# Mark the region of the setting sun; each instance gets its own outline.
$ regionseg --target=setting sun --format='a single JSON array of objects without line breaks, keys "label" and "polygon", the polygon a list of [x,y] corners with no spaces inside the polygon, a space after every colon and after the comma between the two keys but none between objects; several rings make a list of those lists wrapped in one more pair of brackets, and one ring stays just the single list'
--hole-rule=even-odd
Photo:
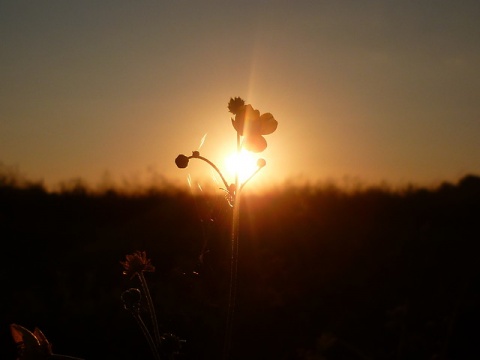
[{"label": "setting sun", "polygon": [[249,178],[258,168],[257,163],[257,156],[249,151],[243,150],[239,153],[241,154],[234,153],[228,156],[225,160],[226,169],[229,175],[233,178],[238,170],[239,179],[241,183],[242,182]]}]

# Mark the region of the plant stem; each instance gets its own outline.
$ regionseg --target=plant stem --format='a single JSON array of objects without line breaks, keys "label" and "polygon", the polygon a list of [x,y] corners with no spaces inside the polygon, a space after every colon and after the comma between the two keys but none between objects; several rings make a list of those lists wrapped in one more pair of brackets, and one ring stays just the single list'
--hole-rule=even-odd
[{"label": "plant stem", "polygon": [[197,158],[206,162],[213,168],[214,168],[221,178],[224,184],[226,189],[228,189],[229,186],[226,180],[217,166],[212,162],[206,158],[202,156],[198,155],[194,156],[189,157],[191,158]]},{"label": "plant stem", "polygon": [[[228,360],[231,346],[233,327],[233,319],[235,308],[237,285],[238,257],[239,244],[238,246],[239,234],[240,197],[239,176],[238,169],[235,174],[235,192],[233,195],[233,209],[231,233],[231,258],[230,281],[228,305],[227,311],[226,330],[223,357],[224,360]],[[237,154],[240,154],[241,149],[240,136],[237,132]]]},{"label": "plant stem", "polygon": [[143,333],[151,349],[153,355],[156,360],[161,360],[153,339],[151,336],[149,331],[145,324],[141,318],[138,312],[132,311],[132,316],[134,317]]},{"label": "plant stem", "polygon": [[241,191],[245,185],[246,185],[248,181],[252,179],[261,169],[261,167],[258,167],[253,174],[248,177],[240,186],[239,192],[240,191]]},{"label": "plant stem", "polygon": [[138,274],[142,287],[146,297],[150,315],[151,317],[152,325],[154,332],[154,336],[157,348],[159,346],[160,346],[161,341],[160,336],[156,314],[151,295],[145,278],[143,272],[140,271]]}]

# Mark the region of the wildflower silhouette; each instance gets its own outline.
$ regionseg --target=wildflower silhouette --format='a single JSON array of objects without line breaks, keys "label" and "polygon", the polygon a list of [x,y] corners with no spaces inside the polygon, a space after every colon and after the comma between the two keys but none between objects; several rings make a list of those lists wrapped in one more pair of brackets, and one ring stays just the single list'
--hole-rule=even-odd
[{"label": "wildflower silhouette", "polygon": [[120,262],[123,266],[125,271],[122,273],[132,279],[137,275],[141,276],[140,275],[144,272],[155,272],[155,267],[151,264],[150,259],[146,258],[146,251],[137,251],[134,253],[126,256],[126,261]]},{"label": "wildflower silhouette", "polygon": [[[246,105],[244,100],[240,97],[230,98],[228,105],[228,111],[235,115],[231,120],[232,124],[237,133],[237,154],[243,149],[256,153],[259,153],[265,150],[268,145],[264,136],[272,133],[277,129],[278,123],[272,114],[268,112],[261,115],[259,110],[255,110],[250,103]],[[191,156],[187,156],[183,154],[178,155],[175,161],[178,168],[187,168],[191,159],[198,159],[207,163],[217,172],[225,186],[224,190],[229,194],[231,199],[235,199],[235,194],[239,192],[252,177],[262,168],[267,165],[265,159],[260,158],[257,162],[257,170],[246,180],[241,184],[238,183],[238,171],[235,175],[235,183],[229,184],[217,166],[205,157],[201,156],[199,151],[193,151]]]},{"label": "wildflower silhouette", "polygon": [[140,314],[141,300],[141,291],[136,288],[131,288],[121,293],[121,298],[125,309],[131,313],[133,317],[136,321],[147,341],[149,345],[153,355],[156,360],[160,360],[160,356],[158,352],[157,347],[149,331]]},{"label": "wildflower silhouette", "polygon": [[245,149],[256,153],[261,152],[266,149],[267,143],[263,135],[267,135],[272,133],[276,130],[278,123],[270,112],[260,115],[259,111],[254,109],[251,105],[245,105],[243,99],[237,97],[231,99],[228,105],[229,111],[236,116],[231,119],[234,128],[240,136],[244,136],[244,141],[243,146]]},{"label": "wildflower silhouette", "polygon": [[140,307],[142,296],[141,290],[135,288],[131,288],[125,291],[120,295],[125,309],[130,312],[136,321],[150,346],[153,355],[156,360],[161,360],[161,354],[171,359],[179,350],[183,341],[173,334],[167,333],[160,335],[156,314],[152,299],[147,282],[143,272],[154,272],[155,268],[147,257],[145,251],[137,251],[132,254],[126,255],[126,261],[119,261],[124,268],[123,274],[131,279],[138,275],[144,295],[146,299],[153,329],[154,336],[152,337],[147,327],[140,316]]},{"label": "wildflower silhouette", "polygon": [[[266,161],[262,158],[257,159],[257,169],[240,185],[238,169],[235,174],[235,181],[229,185],[227,181],[217,166],[212,162],[206,158],[200,155],[199,151],[193,151],[191,156],[187,156],[183,154],[178,155],[175,161],[176,165],[180,168],[184,168],[188,167],[190,159],[198,159],[207,163],[218,173],[224,184],[228,202],[233,209],[231,233],[231,261],[229,294],[225,338],[223,353],[223,358],[228,359],[230,354],[231,338],[233,327],[233,319],[236,297],[236,288],[238,261],[238,247],[239,231],[240,197],[241,191],[248,181],[254,177],[260,169],[266,166]],[[230,98],[228,105],[228,110],[236,116],[230,120],[236,132],[237,145],[236,150],[238,156],[242,149],[256,153],[260,153],[266,149],[267,143],[264,136],[272,133],[277,129],[278,123],[272,114],[267,112],[261,115],[259,110],[254,109],[251,104],[245,104],[245,101],[241,97]]]}]

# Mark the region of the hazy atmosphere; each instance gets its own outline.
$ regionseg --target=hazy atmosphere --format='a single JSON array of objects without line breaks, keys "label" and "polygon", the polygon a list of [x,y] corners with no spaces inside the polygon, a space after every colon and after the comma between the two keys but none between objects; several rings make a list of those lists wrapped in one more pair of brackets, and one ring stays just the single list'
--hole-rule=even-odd
[{"label": "hazy atmosphere", "polygon": [[[230,97],[239,96],[263,112],[272,112],[280,125],[263,155],[268,164],[255,181],[271,184],[288,180],[315,181],[352,179],[363,182],[434,184],[444,180],[455,181],[466,173],[479,173],[480,94],[480,3],[476,1],[184,1],[2,1],[0,8],[0,163],[50,187],[73,178],[80,178],[93,185],[104,182],[141,184],[164,179],[186,183],[187,175],[197,168],[179,172],[173,161],[177,154],[197,150],[203,137],[207,134],[201,152],[222,166],[225,158],[233,152],[235,137],[227,107]],[[200,172],[191,176],[210,175],[199,165]]]},{"label": "hazy atmosphere", "polygon": [[105,360],[465,360],[480,359],[477,328],[480,321],[480,99],[480,1],[339,0],[335,1],[167,1],[99,0],[0,1],[0,237],[5,255],[0,263],[0,360]]}]

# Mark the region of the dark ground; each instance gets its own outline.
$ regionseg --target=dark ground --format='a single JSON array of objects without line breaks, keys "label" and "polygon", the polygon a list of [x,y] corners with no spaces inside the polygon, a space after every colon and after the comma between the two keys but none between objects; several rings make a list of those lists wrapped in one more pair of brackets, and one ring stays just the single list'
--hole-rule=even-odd
[{"label": "dark ground", "polygon": [[[456,360],[480,358],[478,343],[480,307],[480,177],[467,176],[456,184],[444,184],[435,189],[413,188],[399,191],[371,187],[349,194],[336,188],[292,187],[260,196],[247,194],[242,201],[238,287],[231,359],[449,359]],[[148,346],[132,317],[123,308],[120,298],[122,291],[140,284],[123,276],[120,261],[135,250],[145,250],[157,271],[145,274],[150,285],[162,331],[172,332],[186,341],[180,359],[220,359],[223,342],[230,262],[229,235],[230,209],[221,195],[195,197],[187,193],[160,191],[134,196],[111,191],[95,195],[80,187],[60,193],[48,193],[39,185],[19,186],[0,180],[0,236],[3,249],[1,276],[0,359],[15,360],[15,346],[9,331],[9,324],[16,323],[32,330],[37,325],[53,343],[53,352],[91,359],[151,359]]]}]

